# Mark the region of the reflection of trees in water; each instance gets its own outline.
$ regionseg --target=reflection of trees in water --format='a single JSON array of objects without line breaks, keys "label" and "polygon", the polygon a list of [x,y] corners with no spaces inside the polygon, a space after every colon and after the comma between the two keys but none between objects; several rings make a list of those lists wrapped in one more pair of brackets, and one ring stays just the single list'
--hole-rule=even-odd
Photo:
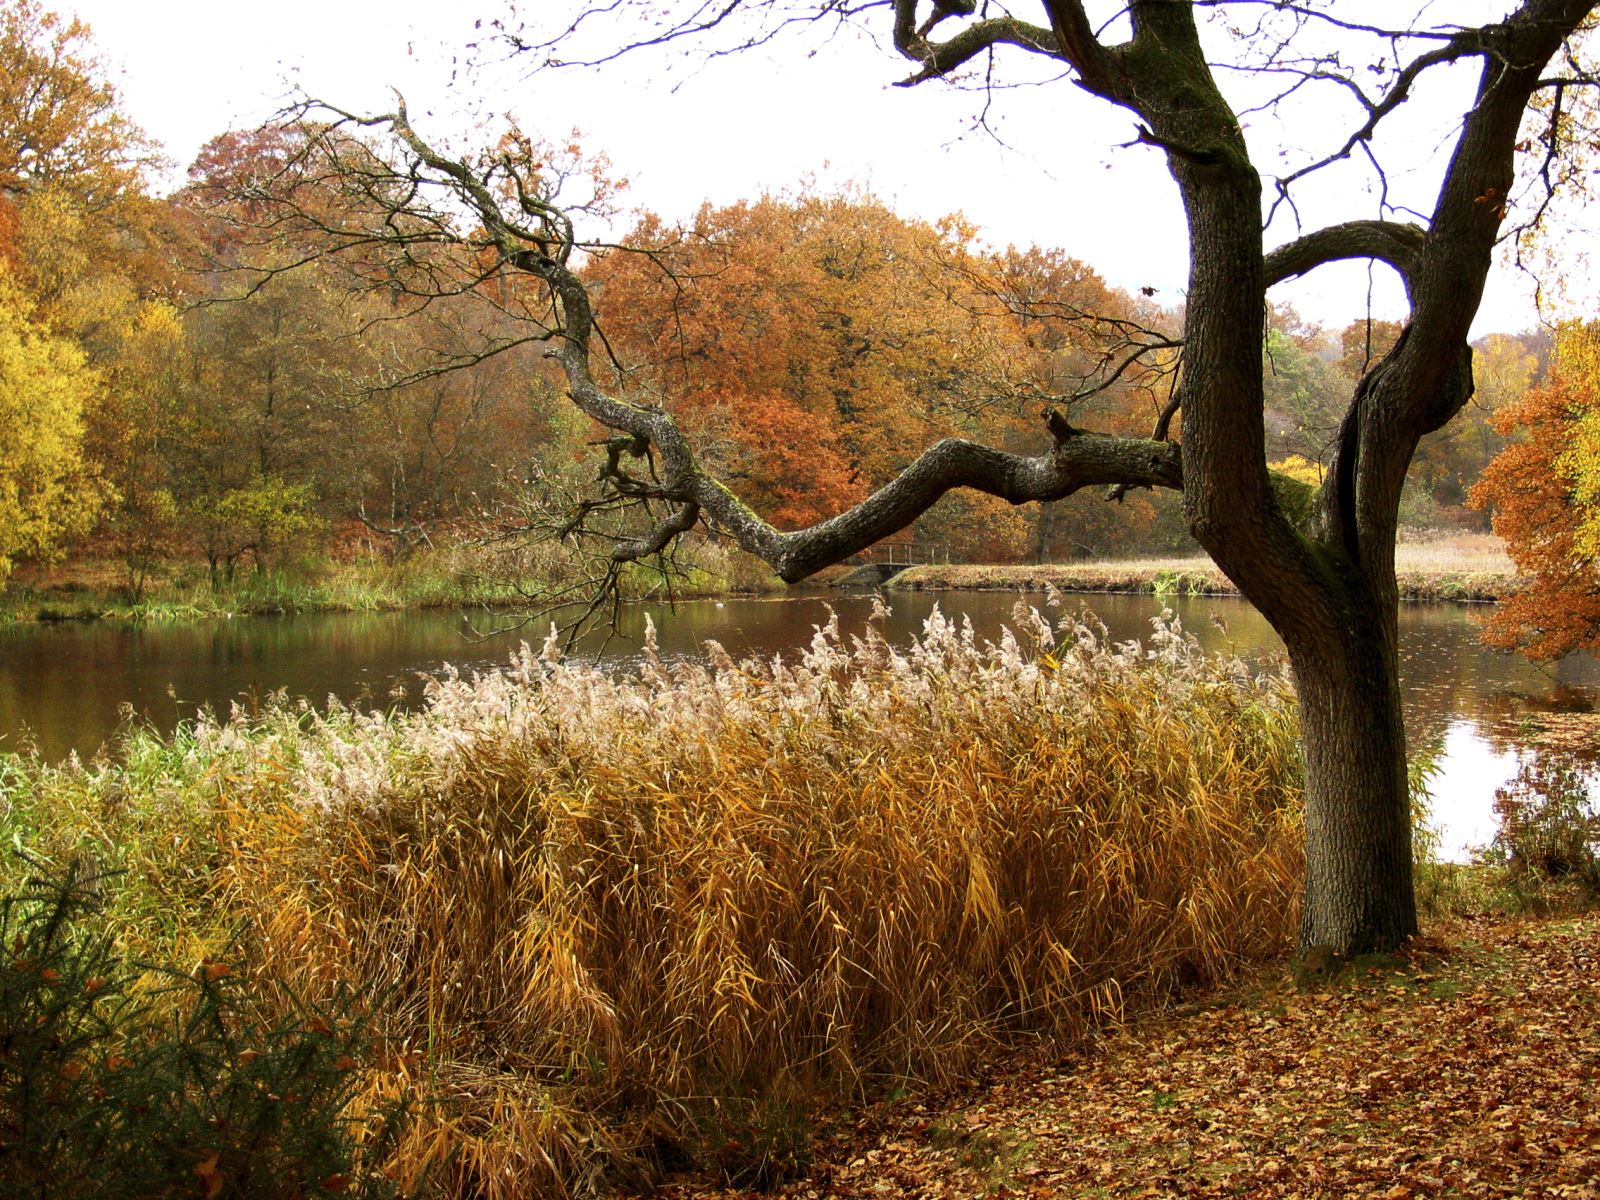
[{"label": "reflection of trees in water", "polygon": [[1555,685],[1542,692],[1505,687],[1486,691],[1475,697],[1475,711],[1466,714],[1475,720],[1478,733],[1499,753],[1519,753],[1534,747],[1563,751],[1580,759],[1600,762],[1600,703],[1600,691],[1593,687],[1572,687]]},{"label": "reflection of trees in water", "polygon": [[1467,719],[1498,752],[1513,752],[1529,743],[1529,734],[1524,724],[1531,713],[1588,713],[1600,706],[1600,663],[1586,655],[1575,655],[1549,666],[1536,666],[1518,656],[1484,647],[1477,638],[1482,613],[1473,605],[1404,605],[1401,614],[1401,671],[1409,728],[1414,744],[1425,745],[1438,740],[1453,720]]},{"label": "reflection of trees in water", "polygon": [[1491,857],[1504,863],[1513,873],[1543,880],[1578,882],[1592,892],[1600,892],[1600,809],[1595,800],[1600,791],[1600,750],[1592,736],[1594,725],[1591,717],[1589,740],[1577,745],[1540,744],[1521,751],[1516,775],[1496,792],[1495,808],[1502,825],[1491,849]]}]

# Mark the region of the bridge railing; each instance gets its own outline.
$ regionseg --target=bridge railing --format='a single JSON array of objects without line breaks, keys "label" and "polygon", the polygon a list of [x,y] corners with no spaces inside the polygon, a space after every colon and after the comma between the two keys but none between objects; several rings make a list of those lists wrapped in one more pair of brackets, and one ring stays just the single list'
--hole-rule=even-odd
[{"label": "bridge railing", "polygon": [[857,565],[880,564],[895,566],[916,566],[949,563],[950,559],[948,547],[942,543],[902,540],[880,541],[847,560]]}]

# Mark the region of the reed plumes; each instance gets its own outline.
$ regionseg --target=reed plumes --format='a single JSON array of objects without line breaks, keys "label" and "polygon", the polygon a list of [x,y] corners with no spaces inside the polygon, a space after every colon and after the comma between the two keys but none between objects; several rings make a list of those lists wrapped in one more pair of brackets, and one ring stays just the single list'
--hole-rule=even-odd
[{"label": "reed plumes", "polygon": [[[1211,982],[1289,940],[1299,852],[1295,723],[1282,685],[1191,653],[1175,629],[1159,629],[1151,650],[1109,647],[1096,629],[1056,630],[1026,610],[1017,623],[1038,646],[978,644],[971,631],[936,617],[921,642],[899,650],[874,637],[847,647],[830,627],[796,663],[662,663],[648,646],[642,673],[627,680],[527,651],[505,673],[438,683],[423,714],[387,718],[343,712],[250,730],[236,723],[200,732],[230,766],[219,813],[228,908],[252,914],[270,970],[300,989],[358,979],[384,988],[382,1026],[441,1100],[411,1137],[418,1158],[452,1150],[462,1190],[510,1196],[537,1177],[545,1188],[582,1192],[629,1156],[718,1141],[727,1111],[751,1126],[817,1096],[858,1093],[885,1076],[951,1077],[1021,1031],[1071,1035],[1182,984]],[[750,1146],[757,1170],[773,1147]]]},{"label": "reed plumes", "polygon": [[293,709],[196,728],[182,762],[216,796],[203,846],[216,884],[208,904],[251,919],[263,972],[309,997],[354,982],[372,986],[385,1053],[368,1081],[372,1100],[427,1096],[393,1164],[403,1180],[434,1163],[434,1178],[459,1195],[588,1194],[632,1171],[687,1157],[751,1178],[780,1171],[802,1156],[808,1105],[863,1094],[890,1078],[954,1078],[1019,1034],[1073,1036],[1187,985],[1203,985],[1290,944],[1301,859],[1296,722],[1285,683],[1195,653],[1175,627],[1159,626],[1148,648],[1107,645],[1102,631],[1018,609],[1016,632],[991,645],[938,616],[908,648],[821,630],[796,662],[662,662],[648,645],[638,676],[623,679],[527,649],[505,672],[437,683],[425,712],[392,716]]}]

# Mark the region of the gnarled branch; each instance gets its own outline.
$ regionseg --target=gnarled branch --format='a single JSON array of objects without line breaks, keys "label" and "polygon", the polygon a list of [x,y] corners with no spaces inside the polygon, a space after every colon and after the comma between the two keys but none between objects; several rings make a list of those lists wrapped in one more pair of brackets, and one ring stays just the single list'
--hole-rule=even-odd
[{"label": "gnarled branch", "polygon": [[1427,233],[1415,224],[1375,220],[1359,220],[1328,227],[1303,236],[1269,253],[1264,262],[1265,277],[1268,287],[1334,261],[1353,259],[1375,259],[1391,265],[1401,276],[1409,294]]}]

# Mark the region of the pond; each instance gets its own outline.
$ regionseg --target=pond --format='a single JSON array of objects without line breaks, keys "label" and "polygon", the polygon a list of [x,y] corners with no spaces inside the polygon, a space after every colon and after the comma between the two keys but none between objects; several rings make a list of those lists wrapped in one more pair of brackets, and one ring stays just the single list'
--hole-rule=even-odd
[{"label": "pond", "polygon": [[[205,706],[224,713],[232,703],[255,704],[277,690],[322,702],[327,696],[374,707],[416,703],[425,678],[450,662],[464,670],[498,666],[522,640],[540,641],[543,630],[478,613],[416,612],[302,615],[139,626],[103,623],[0,627],[0,751],[34,744],[46,758],[92,755],[128,715],[166,729]],[[1402,678],[1412,744],[1437,748],[1439,772],[1432,786],[1443,854],[1457,859],[1494,836],[1494,793],[1518,771],[1518,723],[1538,711],[1590,709],[1600,698],[1600,662],[1576,655],[1544,670],[1478,644],[1473,606],[1411,604],[1401,611]],[[621,639],[582,648],[622,666],[635,654],[646,613],[655,621],[663,654],[694,654],[707,639],[716,639],[736,656],[773,654],[802,647],[833,605],[847,634],[864,628],[872,603],[866,595],[830,592],[630,608]],[[1206,650],[1243,654],[1265,664],[1280,659],[1282,646],[1256,611],[1239,599],[1098,595],[1067,597],[1066,604],[1094,612],[1117,640],[1145,637],[1161,608],[1171,608]],[[1010,618],[1015,597],[1002,593],[894,593],[886,634],[903,640],[918,631],[936,602],[949,615],[967,614],[981,636],[993,637]]]}]

